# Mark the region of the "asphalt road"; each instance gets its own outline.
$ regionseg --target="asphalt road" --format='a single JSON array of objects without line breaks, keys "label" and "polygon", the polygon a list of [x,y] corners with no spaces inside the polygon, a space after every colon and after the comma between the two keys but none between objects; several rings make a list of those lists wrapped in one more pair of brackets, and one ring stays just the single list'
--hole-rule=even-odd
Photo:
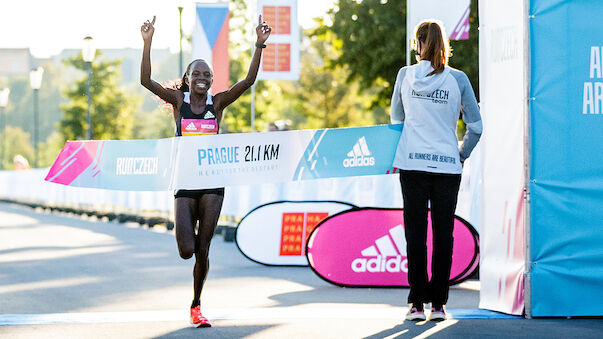
[{"label": "asphalt road", "polygon": [[192,295],[192,261],[179,259],[173,233],[147,229],[132,225],[105,222],[37,211],[24,207],[0,203],[0,338],[9,338],[305,338],[392,338],[423,337],[446,338],[520,337],[541,338],[603,338],[603,321],[599,319],[534,319],[508,318],[503,315],[479,310],[479,281],[470,281],[452,288],[448,309],[454,318],[443,322],[405,322],[407,289],[340,288],[321,280],[308,267],[268,267],[251,262],[240,254],[234,243],[224,241],[220,235],[214,238],[211,250],[211,268],[202,299],[204,314],[213,321],[213,328],[195,329],[188,324],[188,309]]}]

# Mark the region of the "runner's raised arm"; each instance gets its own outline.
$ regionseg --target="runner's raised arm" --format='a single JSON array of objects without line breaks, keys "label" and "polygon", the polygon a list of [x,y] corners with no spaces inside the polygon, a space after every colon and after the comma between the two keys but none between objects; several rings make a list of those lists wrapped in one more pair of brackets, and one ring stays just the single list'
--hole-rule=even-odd
[{"label": "runner's raised arm", "polygon": [[252,57],[247,76],[242,80],[238,82],[229,89],[215,95],[215,105],[217,110],[221,111],[241,96],[246,90],[252,86],[256,79],[259,68],[263,47],[264,49],[266,47],[265,43],[271,32],[271,27],[263,21],[262,15],[259,15],[258,20],[258,24],[255,29],[257,37],[255,45],[256,48]]},{"label": "runner's raised arm", "polygon": [[150,57],[151,45],[154,32],[154,26],[156,19],[154,15],[152,21],[146,20],[141,27],[141,33],[144,43],[141,65],[140,81],[142,86],[143,86],[165,101],[171,104],[176,108],[178,108],[182,101],[182,95],[180,91],[176,91],[171,89],[167,89],[155,81],[151,79],[151,64]]}]

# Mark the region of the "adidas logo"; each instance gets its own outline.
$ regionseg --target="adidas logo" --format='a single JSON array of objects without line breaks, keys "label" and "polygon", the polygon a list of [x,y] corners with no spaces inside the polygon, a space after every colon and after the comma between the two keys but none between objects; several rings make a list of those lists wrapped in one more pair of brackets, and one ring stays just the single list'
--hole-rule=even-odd
[{"label": "adidas logo", "polygon": [[215,118],[214,114],[212,114],[212,113],[208,111],[205,115],[204,118],[204,119],[208,119]]},{"label": "adidas logo", "polygon": [[[357,273],[363,273],[367,272],[372,273],[390,272],[391,273],[408,272],[408,264],[406,256],[406,242],[402,225],[397,225],[389,230],[389,233],[379,238],[375,241],[375,245],[369,247],[361,251],[362,257],[357,258],[352,261],[351,266],[352,270]],[[370,259],[365,257],[372,257]]]},{"label": "adidas logo", "polygon": [[364,136],[359,139],[353,147],[352,150],[347,153],[347,158],[343,160],[343,166],[347,168],[348,167],[373,166],[375,165],[375,158],[370,155],[372,155],[369,149]]},{"label": "adidas logo", "polygon": [[194,131],[198,130],[197,129],[193,122],[190,122],[185,128],[185,130]]}]

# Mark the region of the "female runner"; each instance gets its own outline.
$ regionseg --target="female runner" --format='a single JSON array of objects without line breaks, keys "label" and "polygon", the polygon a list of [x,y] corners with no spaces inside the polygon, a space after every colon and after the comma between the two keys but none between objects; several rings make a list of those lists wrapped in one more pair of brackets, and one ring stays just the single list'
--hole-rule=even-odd
[{"label": "female runner", "polygon": [[[255,81],[260,63],[262,49],[266,47],[264,43],[270,35],[271,29],[262,19],[260,14],[256,31],[257,37],[256,46],[246,78],[225,91],[212,95],[208,93],[213,81],[213,71],[205,60],[197,59],[189,64],[182,79],[182,83],[177,90],[166,88],[151,79],[150,49],[154,30],[155,17],[141,26],[141,32],[144,43],[141,67],[141,84],[157,96],[173,106],[173,116],[175,124],[176,136],[208,134],[217,134],[224,109],[242,95]],[[178,190],[175,195],[175,227],[176,239],[180,256],[184,259],[188,259],[195,255],[194,278],[194,294],[190,311],[191,323],[196,327],[211,327],[210,321],[201,314],[200,297],[209,267],[208,255],[211,241],[221,210],[224,194],[224,188],[196,190]],[[199,221],[198,231],[194,230]]]}]

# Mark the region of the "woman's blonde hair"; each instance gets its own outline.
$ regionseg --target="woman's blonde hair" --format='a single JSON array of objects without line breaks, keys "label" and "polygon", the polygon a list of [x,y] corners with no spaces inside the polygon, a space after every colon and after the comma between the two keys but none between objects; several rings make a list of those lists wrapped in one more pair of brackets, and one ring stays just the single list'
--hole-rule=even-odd
[{"label": "woman's blonde hair", "polygon": [[427,75],[431,75],[443,72],[446,65],[447,65],[450,51],[448,40],[446,37],[446,33],[442,23],[439,20],[429,19],[423,21],[416,26],[415,31],[415,35],[417,42],[420,42],[422,47],[421,55],[417,55],[417,61],[421,60],[429,60],[434,70]]}]

